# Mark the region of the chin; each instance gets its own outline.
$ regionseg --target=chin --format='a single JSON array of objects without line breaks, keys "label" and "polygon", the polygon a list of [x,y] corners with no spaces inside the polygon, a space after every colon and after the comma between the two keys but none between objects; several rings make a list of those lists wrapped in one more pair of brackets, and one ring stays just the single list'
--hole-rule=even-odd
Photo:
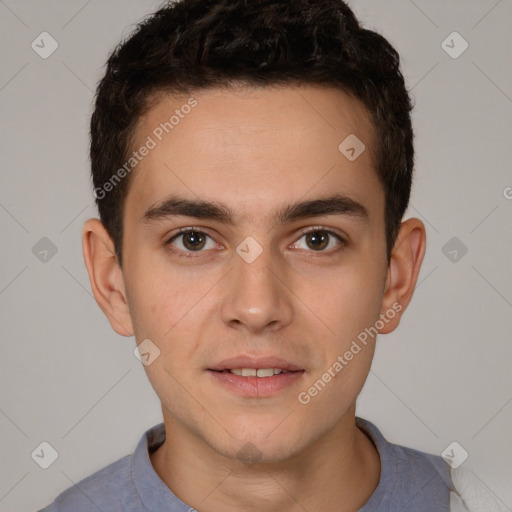
[{"label": "chin", "polygon": [[225,446],[211,445],[217,452],[230,459],[246,464],[272,464],[286,461],[293,457],[306,447],[303,443],[303,438],[292,436],[291,432],[284,430],[278,432],[278,429],[269,435],[268,432],[272,432],[272,429],[268,429],[265,433],[257,433],[249,431],[243,436],[236,436],[235,440],[231,436],[227,436],[224,440]]}]

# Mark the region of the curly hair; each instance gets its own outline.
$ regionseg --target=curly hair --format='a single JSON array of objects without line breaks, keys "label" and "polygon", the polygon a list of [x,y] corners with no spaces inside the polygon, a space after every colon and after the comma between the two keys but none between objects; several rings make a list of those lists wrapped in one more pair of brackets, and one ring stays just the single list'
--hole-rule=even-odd
[{"label": "curly hair", "polygon": [[[410,195],[414,162],[413,133],[410,113],[412,106],[400,67],[399,54],[384,37],[373,31],[362,28],[351,9],[341,0],[178,0],[167,2],[137,25],[132,34],[118,44],[108,59],[105,73],[98,85],[90,128],[90,153],[92,177],[95,191],[100,189],[127,160],[138,120],[151,106],[151,101],[160,93],[188,94],[207,88],[226,87],[238,82],[249,86],[314,84],[334,87],[359,99],[370,114],[376,134],[373,150],[377,162],[376,171],[384,190],[385,204],[386,248],[388,263]],[[123,208],[130,181],[129,174],[106,194],[95,195],[100,218],[113,241],[118,261],[122,266]]]}]

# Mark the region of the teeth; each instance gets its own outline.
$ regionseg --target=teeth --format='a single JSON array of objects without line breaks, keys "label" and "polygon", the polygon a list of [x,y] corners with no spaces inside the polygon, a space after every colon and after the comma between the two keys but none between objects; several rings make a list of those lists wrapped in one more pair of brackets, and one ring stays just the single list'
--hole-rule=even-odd
[{"label": "teeth", "polygon": [[274,374],[274,372],[272,368],[268,368],[270,369],[257,369],[257,376],[260,377],[266,377],[273,376]]},{"label": "teeth", "polygon": [[232,373],[241,376],[248,377],[252,376],[263,377],[268,377],[282,373],[287,371],[277,368],[266,368],[262,369],[246,368],[242,368],[240,369],[233,369],[229,371]]}]

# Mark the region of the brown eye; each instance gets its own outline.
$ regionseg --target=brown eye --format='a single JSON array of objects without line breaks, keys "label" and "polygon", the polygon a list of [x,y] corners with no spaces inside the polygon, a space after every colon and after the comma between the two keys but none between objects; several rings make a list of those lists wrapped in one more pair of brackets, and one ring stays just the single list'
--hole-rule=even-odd
[{"label": "brown eye", "polygon": [[309,247],[315,250],[322,250],[326,248],[329,243],[330,235],[325,231],[313,231],[306,234],[306,240]]},{"label": "brown eye", "polygon": [[294,244],[294,248],[305,249],[311,252],[324,253],[329,254],[334,253],[336,249],[343,249],[346,244],[345,240],[339,234],[327,229],[314,228],[302,233],[302,236]]},{"label": "brown eye", "polygon": [[199,250],[203,248],[206,242],[206,237],[200,232],[194,231],[190,231],[182,234],[183,238],[183,245],[189,250]]},{"label": "brown eye", "polygon": [[[168,241],[166,245],[173,246],[172,248],[184,253],[199,252],[204,252],[203,249],[214,248],[215,244],[209,235],[201,231],[192,229],[184,230],[175,235]],[[209,241],[210,245],[206,247]]]}]

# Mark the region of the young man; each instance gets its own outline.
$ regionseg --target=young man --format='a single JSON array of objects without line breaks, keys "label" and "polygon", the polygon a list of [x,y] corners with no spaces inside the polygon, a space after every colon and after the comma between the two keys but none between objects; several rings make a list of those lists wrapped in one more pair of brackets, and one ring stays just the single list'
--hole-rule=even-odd
[{"label": "young man", "polygon": [[98,90],[91,125],[92,173],[100,218],[86,221],[83,234],[84,256],[94,296],[117,334],[135,337],[148,378],[162,403],[163,422],[144,433],[133,455],[122,458],[63,492],[46,512],[122,511],[297,511],[432,512],[449,510],[452,484],[448,465],[439,457],[388,443],[374,424],[355,416],[355,403],[370,370],[377,336],[395,330],[412,297],[426,247],[425,227],[418,218],[401,221],[409,200],[413,169],[413,136],[410,117],[411,106],[396,52],[382,36],[362,28],[342,0],[181,0],[167,5],[140,24],[134,34],[113,52]]}]

